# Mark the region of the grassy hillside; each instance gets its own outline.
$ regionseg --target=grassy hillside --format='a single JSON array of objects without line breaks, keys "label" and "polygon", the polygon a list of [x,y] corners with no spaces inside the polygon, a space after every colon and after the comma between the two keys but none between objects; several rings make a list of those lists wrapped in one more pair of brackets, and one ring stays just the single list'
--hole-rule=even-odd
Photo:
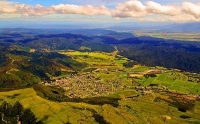
[{"label": "grassy hillside", "polygon": [[36,84],[42,81],[47,81],[54,80],[54,77],[57,77],[62,75],[66,75],[72,73],[74,73],[86,67],[86,64],[78,62],[72,59],[71,58],[55,52],[33,52],[21,50],[17,50],[11,46],[11,47],[7,48],[1,52],[0,62],[0,87],[3,88],[17,88],[28,87],[34,84]]},{"label": "grassy hillside", "polygon": [[[143,96],[139,97],[134,100],[128,99],[123,99],[119,101],[120,106],[116,107],[106,104],[102,105],[92,105],[84,103],[64,102],[55,102],[44,99],[38,96],[32,88],[18,90],[7,92],[0,92],[0,104],[6,101],[12,105],[14,105],[18,100],[22,106],[26,109],[30,109],[34,114],[37,119],[36,121],[38,122],[40,121],[44,123],[53,124],[71,123],[74,124],[89,123],[93,124],[98,123],[105,123],[105,124],[109,123],[114,124],[119,123],[124,124],[137,123],[135,124],[145,123],[160,124],[165,123],[172,124],[183,123],[181,124],[194,123],[200,123],[198,112],[200,112],[200,107],[199,109],[200,102],[198,101],[195,102],[195,106],[192,111],[182,112],[175,107],[169,105],[165,102],[158,102],[153,101],[154,97],[160,97],[158,98],[168,99],[169,96],[167,95],[156,94],[152,96],[151,95],[147,96]],[[188,119],[184,119],[181,117],[188,117]]]}]

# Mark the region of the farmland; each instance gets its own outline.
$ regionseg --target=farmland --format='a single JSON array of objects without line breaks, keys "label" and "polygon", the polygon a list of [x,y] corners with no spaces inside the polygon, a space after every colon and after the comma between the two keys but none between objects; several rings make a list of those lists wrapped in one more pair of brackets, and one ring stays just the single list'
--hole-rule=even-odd
[{"label": "farmland", "polygon": [[106,67],[106,66],[110,68],[115,68],[122,69],[123,67],[123,63],[126,63],[128,59],[119,55],[115,54],[118,52],[116,51],[112,53],[100,52],[87,52],[71,51],[63,52],[65,51],[59,53],[64,54],[70,56],[76,60],[80,62],[84,62],[90,65],[88,66],[91,67],[98,67],[96,68],[102,67]]},{"label": "farmland", "polygon": [[[134,88],[138,89],[146,87],[148,90],[144,91],[139,92],[139,94],[145,93],[149,90],[155,90],[150,86],[156,86],[164,89],[158,92],[166,92],[166,91],[186,94],[190,94],[199,95],[200,93],[199,91],[200,87],[199,80],[200,75],[198,73],[194,73],[184,72],[180,70],[176,69],[168,69],[160,66],[150,67],[146,66],[130,60],[122,56],[118,55],[118,50],[111,53],[103,52],[87,52],[73,51],[64,51],[58,52],[71,57],[75,60],[81,63],[86,63],[88,67],[84,68],[75,75],[71,76],[69,75],[63,76],[56,81],[49,85],[56,86],[60,86],[67,90],[67,94],[66,95],[72,98],[80,97],[83,98],[98,96],[106,96],[117,97],[115,96],[122,97],[126,97],[127,91],[129,95],[136,92],[131,92]],[[128,63],[133,63],[128,67],[124,67]]]},{"label": "farmland", "polygon": [[[116,79],[121,85],[126,86],[133,86],[140,84],[140,85],[149,86],[152,84],[159,86],[167,86],[169,90],[173,90],[177,92],[185,93],[200,94],[199,90],[200,88],[199,80],[200,74],[195,73],[181,72],[180,70],[174,69],[168,69],[161,67],[158,66],[154,67],[149,67],[144,65],[136,64],[131,67],[124,67],[124,64],[130,61],[130,60],[124,57],[117,55],[117,51],[113,52],[114,53],[96,52],[84,52],[74,51],[70,51],[68,52],[60,52],[63,54],[70,56],[77,61],[87,63],[89,67],[82,70],[90,70],[89,72],[95,77],[101,79],[102,83],[106,84],[106,83],[115,81]],[[152,72],[154,76],[150,75]],[[82,73],[81,71],[80,74]]]},{"label": "farmland", "polygon": [[[90,124],[101,123],[109,123],[113,124],[117,123],[126,124],[137,123],[135,124],[148,123],[158,124],[167,123],[171,124],[184,123],[198,123],[200,122],[198,113],[200,112],[199,91],[200,87],[199,80],[200,75],[196,73],[183,72],[177,69],[168,69],[160,66],[150,67],[143,65],[119,55],[117,50],[111,53],[103,52],[91,52],[69,51],[60,51],[58,52],[81,64],[87,65],[75,73],[67,74],[62,74],[59,76],[54,76],[51,81],[42,82],[38,85],[34,85],[33,88],[28,88],[6,92],[0,92],[0,105],[5,101],[13,105],[18,101],[26,109],[30,109],[35,116],[38,122],[53,124],[71,123],[76,124],[86,123]],[[20,60],[20,57],[8,55],[16,61]]]},{"label": "farmland", "polygon": [[[135,79],[141,84],[147,86],[152,85],[150,84],[155,84],[159,86],[166,86],[170,89],[178,92],[187,93],[199,94],[200,84],[194,81],[199,79],[193,78],[194,82],[191,82],[193,81],[189,79],[192,77],[189,77],[183,74],[184,73],[177,72],[173,71],[175,72],[167,72],[160,74],[159,74],[155,77],[150,77],[146,78],[146,77],[139,79]],[[191,81],[188,81],[189,80]]]},{"label": "farmland", "polygon": [[175,33],[171,32],[173,33],[166,32],[168,33],[162,32],[149,32],[139,31],[135,31],[137,32],[133,32],[138,36],[149,36],[158,38],[171,39],[179,40],[184,41],[200,41],[200,34],[198,33]]}]

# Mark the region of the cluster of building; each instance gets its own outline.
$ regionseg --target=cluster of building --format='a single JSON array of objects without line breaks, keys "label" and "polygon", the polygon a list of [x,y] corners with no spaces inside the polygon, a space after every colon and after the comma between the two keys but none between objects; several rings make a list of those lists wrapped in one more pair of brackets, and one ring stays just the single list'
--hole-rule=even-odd
[{"label": "cluster of building", "polygon": [[[129,85],[129,86],[124,84],[120,79],[108,80],[106,81],[97,76],[99,72],[100,73],[107,73],[111,72],[110,70],[106,69],[97,69],[91,72],[87,72],[74,75],[71,75],[67,77],[57,80],[56,81],[49,84],[48,85],[54,86],[58,86],[63,87],[66,91],[66,95],[71,98],[81,98],[92,97],[103,96],[114,93],[114,92],[118,91],[122,91],[127,89],[131,89],[136,91],[139,93],[137,94],[145,95],[154,93],[159,92],[164,92],[173,93],[177,91],[175,91],[169,90],[167,86],[161,86],[154,84],[149,85],[151,86],[143,86],[137,85],[139,86]],[[145,74],[158,74],[163,73],[162,71],[153,69],[151,70],[150,70]],[[126,77],[137,76],[136,74],[132,75],[128,73]]]},{"label": "cluster of building", "polygon": [[56,86],[60,86],[64,88],[66,91],[66,95],[71,98],[80,98],[93,97],[107,95],[119,90],[123,90],[125,86],[124,87],[121,83],[121,86],[118,80],[110,81],[106,82],[106,83],[102,81],[99,77],[95,77],[95,74],[93,73],[84,73],[82,74],[72,75],[68,77],[63,78],[52,83],[50,85]]}]

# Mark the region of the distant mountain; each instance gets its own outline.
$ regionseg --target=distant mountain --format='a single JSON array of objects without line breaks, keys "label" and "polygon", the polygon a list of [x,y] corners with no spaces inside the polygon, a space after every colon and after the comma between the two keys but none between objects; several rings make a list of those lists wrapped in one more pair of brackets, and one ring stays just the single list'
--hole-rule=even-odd
[{"label": "distant mountain", "polygon": [[135,36],[131,33],[129,32],[122,32],[114,31],[111,29],[112,30],[102,29],[77,29],[75,30],[70,30],[66,32],[69,32],[67,33],[78,34],[86,36],[105,36],[118,39],[123,39],[133,37]]},{"label": "distant mountain", "polygon": [[117,25],[110,27],[107,29],[116,30],[128,30],[133,31],[138,30],[143,31],[147,31],[152,32],[150,31],[157,32],[200,32],[200,22],[195,22],[179,23],[172,23],[156,22],[128,22],[124,23],[121,23]]},{"label": "distant mountain", "polygon": [[167,26],[172,24],[173,23],[158,22],[121,22],[123,23],[118,23],[118,24],[107,28],[110,30],[124,30],[131,31],[140,30],[145,31],[143,30],[147,31],[145,30],[149,31],[153,31]]},{"label": "distant mountain", "polygon": [[77,30],[72,30],[68,31],[68,33],[77,34],[79,34],[89,36],[100,36],[114,33],[118,33],[117,32],[109,30],[103,29],[75,29]]},{"label": "distant mountain", "polygon": [[19,35],[18,37],[22,35],[30,36],[32,37],[34,35],[42,35],[47,34],[45,35],[52,34],[50,35],[57,34],[64,34],[68,33],[73,34],[87,36],[91,37],[92,36],[105,36],[118,39],[122,39],[134,37],[133,33],[122,31],[115,31],[111,29],[112,30],[104,29],[99,29],[101,28],[95,29],[69,29],[71,28],[61,29],[57,28],[56,30],[55,28],[49,29],[37,29],[19,28],[14,28],[12,29],[0,29],[1,35],[0,33],[0,38],[8,38],[13,36],[16,35],[16,36]]},{"label": "distant mountain", "polygon": [[191,32],[189,33],[194,32],[200,32],[200,22],[190,22],[188,23],[179,23],[173,24],[163,28],[164,29],[160,29],[160,31],[173,32]]}]

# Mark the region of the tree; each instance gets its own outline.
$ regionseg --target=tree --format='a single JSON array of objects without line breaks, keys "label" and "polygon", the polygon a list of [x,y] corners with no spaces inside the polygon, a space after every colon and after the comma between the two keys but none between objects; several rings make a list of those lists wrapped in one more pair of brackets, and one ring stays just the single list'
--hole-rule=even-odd
[{"label": "tree", "polygon": [[1,106],[0,109],[0,113],[1,111],[4,115],[9,116],[11,115],[12,107],[13,106],[9,103],[5,101],[4,101]]},{"label": "tree", "polygon": [[20,120],[22,124],[36,124],[37,123],[36,120],[37,120],[35,116],[31,110],[30,109],[26,109],[23,113],[24,114],[20,115],[19,119],[20,117],[19,121]]},{"label": "tree", "polygon": [[24,109],[20,102],[18,100],[14,105],[12,109],[11,114],[12,117],[16,117],[17,115],[21,115],[23,113]]}]

